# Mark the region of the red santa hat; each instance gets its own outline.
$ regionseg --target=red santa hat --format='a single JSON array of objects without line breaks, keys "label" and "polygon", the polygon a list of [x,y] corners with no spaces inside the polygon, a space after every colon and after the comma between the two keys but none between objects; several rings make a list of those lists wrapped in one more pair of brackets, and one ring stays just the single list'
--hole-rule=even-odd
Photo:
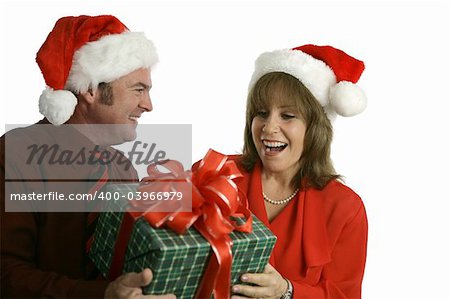
[{"label": "red santa hat", "polygon": [[261,54],[255,62],[255,69],[249,87],[250,90],[260,78],[264,75],[271,72],[283,72],[294,76],[306,86],[324,108],[329,118],[333,120],[337,114],[343,116],[353,116],[364,111],[367,105],[367,100],[363,90],[356,85],[365,67],[363,62],[352,57],[340,50],[329,46],[318,46],[309,44],[291,49],[278,50]]},{"label": "red santa hat", "polygon": [[149,68],[157,62],[158,58],[155,48],[152,42],[146,38],[144,34],[139,32],[130,32],[125,25],[114,16],[104,15],[100,16],[92,16],[64,17],[58,20],[37,54],[36,60],[43,74],[47,87],[39,98],[39,110],[52,124],[57,125],[63,124],[71,117],[77,104],[77,99],[72,92],[81,93],[97,88],[99,83],[103,82],[107,83],[117,79],[140,68]]}]

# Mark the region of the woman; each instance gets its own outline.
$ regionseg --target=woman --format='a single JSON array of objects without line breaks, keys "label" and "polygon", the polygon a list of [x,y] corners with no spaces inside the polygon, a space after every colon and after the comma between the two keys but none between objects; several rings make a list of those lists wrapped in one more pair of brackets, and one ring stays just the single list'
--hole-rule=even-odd
[{"label": "woman", "polygon": [[247,193],[250,208],[254,214],[266,224],[278,238],[268,266],[262,274],[245,274],[240,278],[245,284],[233,285],[234,298],[360,298],[366,255],[367,233],[367,219],[363,203],[358,195],[340,182],[340,177],[334,170],[330,156],[330,147],[332,139],[332,121],[336,115],[350,116],[362,112],[366,105],[364,93],[355,85],[364,69],[364,64],[334,47],[308,45],[288,50],[281,50],[262,54],[256,62],[256,69],[251,80],[247,106],[244,150],[242,156],[233,158],[239,163],[245,177],[237,182],[240,189]]}]

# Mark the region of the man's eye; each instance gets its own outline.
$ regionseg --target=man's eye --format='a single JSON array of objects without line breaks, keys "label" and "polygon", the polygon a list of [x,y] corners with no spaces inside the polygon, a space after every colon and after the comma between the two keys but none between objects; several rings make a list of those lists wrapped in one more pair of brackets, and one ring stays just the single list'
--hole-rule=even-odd
[{"label": "man's eye", "polygon": [[139,93],[143,93],[144,92],[144,88],[139,88],[134,90]]}]

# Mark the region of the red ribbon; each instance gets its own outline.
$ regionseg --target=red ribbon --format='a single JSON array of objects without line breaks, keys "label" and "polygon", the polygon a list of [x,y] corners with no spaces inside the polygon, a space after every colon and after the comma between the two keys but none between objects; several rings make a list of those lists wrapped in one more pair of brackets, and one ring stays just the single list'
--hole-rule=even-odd
[{"label": "red ribbon", "polygon": [[[245,195],[239,191],[233,180],[242,176],[234,161],[228,160],[226,156],[210,149],[197,168],[192,171],[184,171],[183,167],[179,162],[171,160],[165,161],[162,165],[171,172],[167,174],[159,172],[155,164],[148,166],[149,177],[143,179],[143,183],[139,188],[140,192],[162,191],[160,182],[157,191],[153,189],[152,182],[167,181],[164,187],[168,190],[174,190],[174,182],[184,182],[192,184],[192,212],[181,211],[175,207],[174,212],[152,212],[160,204],[169,204],[166,202],[149,205],[147,209],[143,209],[142,205],[147,205],[149,201],[138,201],[134,200],[130,202],[132,208],[127,210],[122,222],[115,248],[112,265],[110,269],[109,278],[114,279],[120,275],[127,246],[132,229],[136,220],[142,217],[154,227],[166,226],[181,235],[193,225],[211,245],[213,253],[196,294],[196,298],[209,298],[213,292],[216,299],[230,298],[232,254],[232,241],[229,235],[234,230],[248,233],[252,231],[252,220]],[[243,218],[247,219],[244,224],[238,225],[233,218]],[[178,189],[181,184],[177,184]]]}]

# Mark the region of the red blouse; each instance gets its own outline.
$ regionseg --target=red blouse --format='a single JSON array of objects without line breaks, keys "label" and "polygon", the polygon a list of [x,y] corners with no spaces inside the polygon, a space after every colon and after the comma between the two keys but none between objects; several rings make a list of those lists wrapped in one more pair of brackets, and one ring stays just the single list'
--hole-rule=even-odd
[{"label": "red blouse", "polygon": [[244,173],[244,178],[236,180],[239,188],[247,194],[251,211],[277,236],[277,242],[271,257],[270,262],[282,276],[287,278],[292,282],[294,290],[294,298],[361,298],[361,287],[366,259],[367,237],[368,225],[364,206],[359,196],[348,187],[337,181],[331,181],[321,190],[309,188],[300,192],[273,220],[269,222],[262,194],[261,177],[261,166],[257,165],[252,173]]}]

